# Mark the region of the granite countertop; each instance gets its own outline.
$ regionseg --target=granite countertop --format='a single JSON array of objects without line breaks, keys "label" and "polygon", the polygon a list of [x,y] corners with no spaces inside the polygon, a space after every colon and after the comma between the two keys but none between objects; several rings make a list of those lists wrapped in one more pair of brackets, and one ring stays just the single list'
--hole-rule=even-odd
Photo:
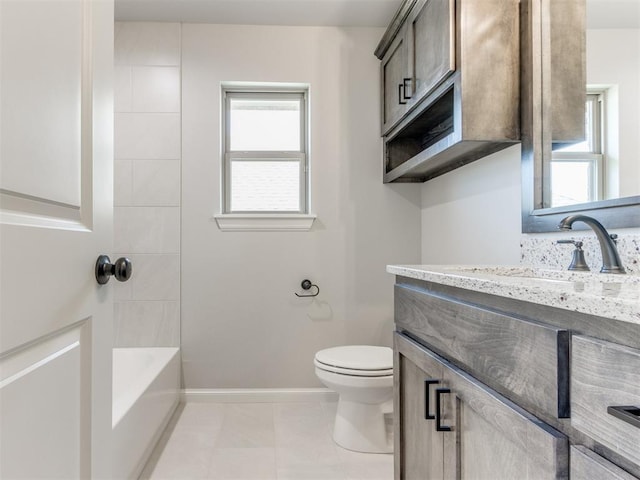
[{"label": "granite countertop", "polygon": [[425,265],[388,265],[387,272],[397,275],[529,302],[633,323],[640,324],[640,275],[620,275],[585,272],[574,272],[519,266]]}]

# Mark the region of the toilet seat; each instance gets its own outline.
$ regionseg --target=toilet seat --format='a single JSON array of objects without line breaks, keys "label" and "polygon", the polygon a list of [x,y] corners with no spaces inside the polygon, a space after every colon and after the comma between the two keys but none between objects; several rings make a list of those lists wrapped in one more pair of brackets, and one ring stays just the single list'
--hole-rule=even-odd
[{"label": "toilet seat", "polygon": [[388,376],[393,375],[393,351],[387,347],[360,345],[354,346],[343,346],[330,348],[322,350],[316,353],[314,363],[317,368],[334,373],[353,376],[374,377]]}]

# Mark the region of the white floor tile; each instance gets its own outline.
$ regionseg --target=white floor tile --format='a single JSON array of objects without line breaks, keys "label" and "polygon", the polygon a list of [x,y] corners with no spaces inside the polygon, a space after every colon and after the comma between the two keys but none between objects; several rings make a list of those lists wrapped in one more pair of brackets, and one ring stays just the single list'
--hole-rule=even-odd
[{"label": "white floor tile", "polygon": [[170,437],[150,475],[151,479],[204,479],[208,476],[211,459],[214,449],[214,439],[208,432],[197,432],[186,430],[174,430]]},{"label": "white floor tile", "polygon": [[180,415],[172,424],[147,468],[142,478],[156,479],[269,480],[393,480],[393,455],[369,454],[348,451],[336,445],[331,438],[336,402],[330,403],[240,404],[189,403],[181,407]]},{"label": "white floor tile", "polygon": [[209,432],[217,439],[225,416],[225,405],[216,403],[186,403],[178,421],[175,426],[175,430],[186,430],[205,431]]},{"label": "white floor tile", "polygon": [[208,478],[212,480],[277,480],[275,448],[219,448],[214,450],[211,460],[211,465],[209,469]]},{"label": "white floor tile", "polygon": [[216,448],[250,448],[275,447],[275,440],[273,410],[273,404],[260,403],[262,404],[225,404],[225,413],[221,429],[216,444]]}]

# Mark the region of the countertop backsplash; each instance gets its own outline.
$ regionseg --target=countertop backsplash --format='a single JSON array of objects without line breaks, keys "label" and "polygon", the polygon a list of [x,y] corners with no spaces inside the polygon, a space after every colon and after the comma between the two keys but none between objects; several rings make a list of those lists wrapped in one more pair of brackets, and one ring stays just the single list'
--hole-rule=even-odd
[{"label": "countertop backsplash", "polygon": [[[600,248],[597,238],[593,234],[578,232],[571,232],[570,234],[549,236],[531,235],[522,235],[521,240],[521,264],[541,268],[566,269],[571,262],[574,246],[570,244],[556,244],[558,239],[569,239],[583,242],[583,248],[586,261],[593,272],[598,272],[602,265]],[[628,274],[640,275],[640,233],[620,234],[617,240],[617,247],[622,263]]]}]

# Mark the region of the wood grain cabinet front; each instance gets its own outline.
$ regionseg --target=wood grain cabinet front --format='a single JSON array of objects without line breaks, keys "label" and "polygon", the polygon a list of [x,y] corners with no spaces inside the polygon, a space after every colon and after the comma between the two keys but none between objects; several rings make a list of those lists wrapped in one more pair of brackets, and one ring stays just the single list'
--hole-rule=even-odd
[{"label": "wood grain cabinet front", "polygon": [[[640,479],[640,325],[445,285],[430,281],[397,276],[395,290],[395,333],[396,480],[439,479],[513,479],[632,480]],[[425,408],[433,417],[425,419]]]},{"label": "wood grain cabinet front", "polygon": [[541,480],[568,478],[568,438],[539,420],[482,383],[408,337],[396,333],[395,338],[396,362],[396,413],[400,419],[396,424],[396,480],[443,479]]},{"label": "wood grain cabinet front", "polygon": [[638,480],[638,478],[628,473],[623,470],[592,451],[582,446],[572,446],[570,450],[570,456],[571,480]]},{"label": "wood grain cabinet front", "polygon": [[399,33],[381,61],[382,109],[381,115],[382,119],[382,130],[387,131],[404,116],[406,112],[411,88],[411,80],[408,69],[406,40],[403,28],[403,32]]},{"label": "wood grain cabinet front", "polygon": [[585,336],[575,335],[572,339],[571,384],[571,422],[572,426],[618,454],[640,466],[640,350]]},{"label": "wood grain cabinet front", "polygon": [[404,181],[423,182],[520,141],[519,118],[519,0],[404,0],[375,52],[381,62],[382,135],[384,139],[384,182]]},{"label": "wood grain cabinet front", "polygon": [[509,313],[483,308],[478,305],[432,294],[426,290],[400,285],[395,286],[395,319],[397,327],[411,332],[494,389],[533,412],[542,412],[553,417],[561,418],[569,416],[569,350],[570,332],[565,329],[555,327]]}]

